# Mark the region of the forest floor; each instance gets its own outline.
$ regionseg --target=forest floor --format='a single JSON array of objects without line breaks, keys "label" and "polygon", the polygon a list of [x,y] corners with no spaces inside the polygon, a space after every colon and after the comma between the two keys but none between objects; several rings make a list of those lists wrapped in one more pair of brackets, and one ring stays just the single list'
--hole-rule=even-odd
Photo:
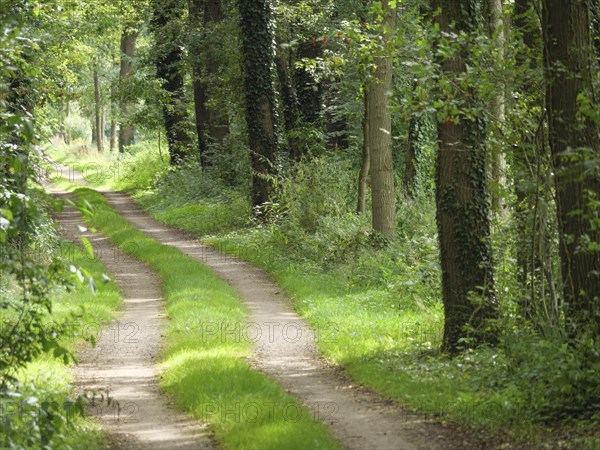
[{"label": "forest floor", "polygon": [[[298,316],[284,292],[261,270],[234,257],[224,255],[188,236],[154,221],[126,193],[103,191],[108,203],[134,226],[157,241],[174,247],[204,264],[235,288],[250,312],[247,327],[236,330],[219,330],[219,323],[210,329],[223,333],[238,333],[239,339],[247,339],[255,344],[254,355],[250,363],[274,379],[285,389],[310,409],[316,420],[322,421],[345,448],[404,449],[463,448],[482,448],[465,433],[443,426],[401,408],[398,403],[384,399],[374,392],[353,384],[340,368],[329,364],[318,355],[315,344],[317,339],[336,339],[331,330],[313,330]],[[127,438],[126,446],[130,448],[210,448],[212,444],[203,427],[183,418],[158,391],[156,362],[165,321],[162,304],[159,278],[145,265],[130,257],[114,258],[115,252],[103,237],[90,233],[88,238],[98,253],[109,256],[102,260],[115,277],[126,298],[120,321],[101,336],[96,348],[83,353],[77,375],[83,387],[101,392],[110,388],[109,396],[120,403],[123,415],[135,413],[138,417],[116,427],[108,406],[99,417],[110,433],[116,433],[117,448],[120,439]],[[139,324],[135,346],[121,338],[115,342],[114,328],[129,323]],[[60,219],[67,236],[76,240],[73,229],[79,219],[76,212],[68,209]],[[123,409],[128,402],[139,405],[139,411]],[[74,182],[82,182],[76,173]]]}]

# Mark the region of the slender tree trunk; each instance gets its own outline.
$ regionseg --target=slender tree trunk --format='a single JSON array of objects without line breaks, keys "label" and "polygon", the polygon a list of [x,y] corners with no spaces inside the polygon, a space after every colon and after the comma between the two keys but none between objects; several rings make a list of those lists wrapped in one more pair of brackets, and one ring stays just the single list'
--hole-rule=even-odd
[{"label": "slender tree trunk", "polygon": [[408,134],[403,183],[404,191],[409,198],[414,198],[416,189],[416,177],[417,169],[416,150],[418,139],[418,121],[416,116],[412,115],[409,122],[408,129]]},{"label": "slender tree trunk", "polygon": [[290,155],[293,161],[298,161],[303,153],[297,138],[293,136],[293,132],[297,125],[299,118],[299,108],[298,101],[295,90],[294,82],[292,78],[291,63],[291,56],[289,50],[285,49],[278,45],[276,53],[276,65],[281,93],[281,99],[283,104],[284,122],[285,128],[288,135],[288,142],[290,149]]},{"label": "slender tree trunk", "polygon": [[102,106],[100,110],[99,137],[101,140],[102,153],[105,149],[105,109],[103,105]]},{"label": "slender tree trunk", "polygon": [[[190,45],[192,56],[192,83],[194,99],[195,121],[197,138],[201,164],[204,168],[211,164],[207,154],[206,136],[208,131],[208,113],[206,105],[207,99],[206,87],[202,81],[202,47],[197,37]],[[201,25],[204,25],[203,21],[205,5],[209,0],[189,0],[189,13],[192,29],[199,33]]]},{"label": "slender tree trunk", "polygon": [[[499,143],[492,147],[491,158],[491,178],[495,186],[494,186],[492,198],[493,210],[500,213],[502,216],[506,214],[505,205],[502,204],[502,192],[506,187],[507,182],[506,177],[506,155],[505,151]],[[506,43],[503,15],[503,5],[502,0],[488,0],[489,4],[489,22],[490,34],[495,41],[498,51],[498,57],[504,59],[505,41]],[[502,130],[505,122],[505,88],[504,83],[500,82],[497,85],[497,93],[492,104],[492,116],[495,122],[493,127],[497,132]]]},{"label": "slender tree trunk", "polygon": [[[69,131],[66,127],[63,121],[63,136],[64,142],[67,146],[71,144],[71,140],[70,136]],[[69,117],[70,115],[70,103],[69,96],[68,92],[66,96],[65,94],[66,101],[65,99],[65,119]]]},{"label": "slender tree trunk", "polygon": [[183,13],[184,5],[181,0],[153,0],[152,4],[153,10],[152,27],[155,38],[155,46],[157,75],[161,82],[167,98],[163,102],[163,117],[172,165],[179,165],[191,155],[193,146],[188,128],[183,75],[183,32],[177,22]]},{"label": "slender tree trunk", "polygon": [[[452,353],[458,351],[461,345],[459,341],[465,334],[464,326],[470,325],[474,332],[469,336],[482,340],[493,340],[496,336],[490,335],[486,326],[486,319],[495,318],[497,314],[494,286],[493,268],[490,241],[490,230],[487,181],[486,128],[482,115],[470,119],[462,112],[458,117],[449,117],[438,124],[439,151],[437,160],[436,197],[438,232],[440,245],[445,323],[443,341],[443,349]],[[480,19],[475,2],[458,2],[454,0],[435,0],[434,5],[442,11],[437,18],[441,31],[445,33],[458,32],[477,34]],[[457,54],[446,57],[442,62],[442,69],[445,75],[452,80],[464,74],[469,55],[468,45],[464,45]],[[474,92],[454,89],[446,94],[462,102],[465,108],[480,106]],[[472,294],[477,297],[478,302],[473,302]]]},{"label": "slender tree trunk", "polygon": [[[393,239],[395,235],[396,223],[396,206],[392,151],[392,122],[389,104],[389,94],[392,90],[392,74],[393,70],[391,56],[376,56],[374,61],[377,66],[365,89],[366,103],[367,138],[370,155],[372,190],[372,216],[374,230],[389,239]],[[383,5],[385,16],[382,23],[384,29],[383,38],[384,46],[388,43],[395,24],[395,10],[391,9],[389,2],[384,0]]]},{"label": "slender tree trunk", "polygon": [[104,150],[104,143],[103,116],[103,109],[101,91],[100,82],[97,68],[96,70],[95,68],[93,73],[94,89],[95,115],[95,129],[96,139],[95,139],[98,153],[102,153]]},{"label": "slender tree trunk", "polygon": [[253,203],[256,207],[261,205],[269,200],[271,190],[268,178],[272,173],[276,143],[274,117],[274,92],[272,80],[271,69],[273,62],[273,37],[271,31],[271,8],[269,0],[237,0],[240,14],[241,40],[246,108],[246,116],[253,171],[252,185]]},{"label": "slender tree trunk", "polygon": [[588,161],[600,160],[600,143],[598,126],[580,111],[580,96],[587,97],[591,105],[595,105],[593,78],[594,45],[590,31],[591,22],[589,4],[582,0],[543,0],[543,22],[547,87],[546,102],[549,120],[549,137],[555,176],[557,211],[560,236],[560,252],[565,301],[570,307],[570,313],[577,324],[592,324],[600,328],[600,228],[593,225],[593,217],[598,214],[598,208],[591,203],[600,199],[600,179],[595,171],[587,167]]},{"label": "slender tree trunk", "polygon": [[92,133],[91,134],[91,141],[92,145],[96,145],[97,147],[98,132],[97,121],[95,115],[94,116],[94,117],[90,119]]},{"label": "slender tree trunk", "polygon": [[363,140],[362,153],[361,166],[358,183],[358,196],[357,213],[361,214],[366,212],[366,204],[368,188],[368,180],[370,168],[370,152],[368,136],[369,136],[369,123],[367,119],[369,115],[367,110],[368,106],[368,102],[366,100],[366,90],[364,96],[365,112],[362,123],[363,127]]},{"label": "slender tree trunk", "polygon": [[130,146],[133,142],[135,133],[135,128],[131,125],[128,105],[126,84],[128,79],[134,74],[134,67],[132,61],[135,51],[137,36],[137,32],[131,30],[128,24],[123,31],[121,38],[121,57],[119,79],[119,105],[121,118],[119,127],[118,144],[119,150],[122,154],[126,147]]}]

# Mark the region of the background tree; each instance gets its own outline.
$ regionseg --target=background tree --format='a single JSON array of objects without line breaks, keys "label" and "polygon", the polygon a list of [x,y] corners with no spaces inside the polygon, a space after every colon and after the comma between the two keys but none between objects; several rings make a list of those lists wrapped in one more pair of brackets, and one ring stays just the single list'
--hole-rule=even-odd
[{"label": "background tree", "polygon": [[246,117],[253,173],[252,178],[252,199],[255,206],[261,205],[269,200],[271,191],[269,177],[273,172],[273,167],[276,144],[274,112],[274,90],[271,69],[273,62],[273,38],[271,16],[271,6],[269,0],[239,0],[238,5],[240,16],[241,43],[245,96]]},{"label": "background tree", "polygon": [[598,329],[600,325],[600,229],[597,225],[598,208],[597,203],[600,198],[600,181],[598,165],[600,158],[600,141],[597,115],[591,105],[595,105],[593,68],[595,64],[594,44],[590,32],[592,24],[589,5],[587,1],[543,0],[543,25],[546,54],[546,101],[552,162],[555,172],[557,214],[560,233],[560,253],[565,299],[577,323],[592,324]]},{"label": "background tree", "polygon": [[134,28],[132,22],[124,25],[122,33],[120,47],[121,53],[119,79],[119,106],[121,117],[119,129],[118,142],[119,152],[123,153],[126,147],[130,146],[133,142],[135,134],[135,129],[131,122],[131,118],[129,113],[128,90],[126,87],[134,71],[133,58],[134,56],[138,32]]},{"label": "background tree", "polygon": [[372,207],[373,229],[389,239],[395,238],[396,220],[396,205],[392,150],[392,121],[389,100],[392,90],[392,76],[393,70],[389,44],[392,40],[395,25],[396,1],[383,1],[381,4],[382,10],[376,14],[381,22],[381,37],[382,53],[374,57],[373,64],[375,68],[365,88],[365,116],[367,133],[365,137],[370,154],[370,162],[372,186]]},{"label": "background tree", "polygon": [[453,88],[454,83],[466,74],[471,48],[465,41],[467,34],[474,38],[482,31],[481,3],[475,1],[464,3],[451,0],[438,0],[433,3],[440,11],[437,22],[443,35],[440,43],[447,53],[449,46],[454,51],[441,60],[442,75],[449,81],[441,85],[443,99],[451,99],[461,105],[457,114],[452,114],[452,108],[440,112],[439,132],[439,154],[437,162],[436,195],[437,218],[441,258],[443,295],[445,318],[443,349],[454,353],[460,345],[460,339],[465,336],[465,326],[470,325],[476,332],[471,336],[481,339],[488,339],[492,337],[486,330],[485,320],[497,316],[494,286],[494,275],[490,243],[490,210],[487,182],[486,124],[482,112],[485,108],[473,87]]},{"label": "background tree", "polygon": [[155,52],[157,75],[162,84],[165,94],[163,101],[163,116],[172,165],[179,165],[193,153],[189,126],[184,87],[184,57],[183,53],[184,39],[182,17],[185,9],[183,0],[169,0],[164,2],[152,1],[153,16],[152,21],[152,26],[155,42]]}]

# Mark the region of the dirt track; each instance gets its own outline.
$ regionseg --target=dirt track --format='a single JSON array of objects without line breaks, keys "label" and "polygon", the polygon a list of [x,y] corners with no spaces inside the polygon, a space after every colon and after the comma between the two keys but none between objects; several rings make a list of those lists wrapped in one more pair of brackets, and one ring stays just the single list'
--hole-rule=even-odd
[{"label": "dirt track", "polygon": [[[382,398],[374,392],[354,385],[338,367],[333,367],[319,357],[315,344],[315,338],[335,338],[334,328],[314,331],[294,311],[289,299],[265,272],[237,258],[225,255],[203,244],[186,234],[156,222],[124,192],[101,191],[111,205],[134,226],[159,242],[176,247],[184,253],[205,264],[237,290],[250,313],[247,327],[240,332],[240,339],[250,339],[255,345],[254,359],[250,362],[275,380],[312,410],[315,417],[330,427],[335,437],[348,449],[452,449],[475,448],[473,444],[467,445],[463,436],[437,424],[429,422],[404,410],[396,403]],[[149,348],[137,355],[141,358],[131,362],[131,378],[119,378],[116,371],[107,371],[101,368],[107,364],[99,354],[93,358],[84,357],[85,365],[80,371],[88,385],[103,385],[96,382],[97,377],[113,373],[114,382],[122,385],[122,392],[141,398],[147,394],[137,392],[140,388],[149,390],[150,396],[161,398],[156,391],[156,384],[149,380],[155,378],[154,359],[158,351],[163,310],[158,277],[142,264],[131,258],[123,258],[122,262],[104,261],[131,302],[127,302],[121,323],[127,323],[128,318],[146,316],[154,323],[147,322]],[[212,442],[205,436],[197,444],[193,444],[192,433],[194,426],[178,417],[165,405],[161,412],[160,428],[155,429],[154,424],[160,415],[151,415],[145,427],[149,432],[148,437],[136,430],[141,426],[131,424],[131,429],[109,427],[110,432],[137,434],[147,438],[147,442],[170,443],[164,447],[156,446],[150,448],[207,448]],[[71,181],[86,184],[80,173],[63,168],[63,173],[68,173]],[[106,239],[90,238],[95,249],[107,244]],[[168,436],[175,437],[179,434],[180,447],[172,446]],[[140,298],[140,292],[153,286],[152,290]],[[139,309],[127,308],[128,303],[137,304]],[[149,448],[144,444],[133,448]],[[140,379],[145,379],[148,384],[140,383]],[[73,225],[78,218],[71,218]],[[172,420],[164,420],[172,414]]]},{"label": "dirt track", "polygon": [[[447,430],[438,425],[427,423],[404,411],[395,403],[386,401],[376,394],[352,385],[339,369],[329,366],[318,356],[314,341],[316,334],[295,312],[288,298],[266,273],[234,257],[226,256],[182,233],[158,223],[141,210],[127,194],[115,192],[103,192],[110,204],[132,224],[154,239],[177,248],[186,254],[205,264],[237,290],[250,312],[248,327],[241,332],[240,338],[246,338],[257,344],[252,363],[278,382],[289,392],[304,402],[320,420],[327,424],[344,447],[351,449],[416,449],[451,448]],[[321,338],[334,338],[333,329],[319,331]]]},{"label": "dirt track", "polygon": [[[110,324],[85,324],[85,330],[97,336],[97,346],[79,351],[79,364],[75,369],[75,378],[78,389],[86,394],[91,401],[89,412],[96,416],[103,428],[110,433],[113,448],[157,449],[211,449],[215,447],[205,426],[176,410],[168,399],[159,392],[156,363],[166,322],[160,280],[156,273],[137,260],[124,254],[111,245],[106,237],[88,232],[80,233],[76,225],[84,223],[78,210],[68,207],[57,217],[64,237],[78,243],[81,235],[87,237],[93,245],[95,256],[103,262],[107,269],[114,277],[122,293],[124,300],[117,319]],[[66,197],[65,193],[55,192],[56,197]]]}]

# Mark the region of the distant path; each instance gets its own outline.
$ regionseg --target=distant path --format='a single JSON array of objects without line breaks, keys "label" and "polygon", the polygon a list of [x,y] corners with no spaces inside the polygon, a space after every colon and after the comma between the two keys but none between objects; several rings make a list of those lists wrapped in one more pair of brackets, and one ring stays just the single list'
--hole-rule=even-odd
[{"label": "distant path", "polygon": [[[73,207],[67,207],[57,218],[63,235],[74,242],[80,242],[80,237],[84,236],[90,240],[96,256],[114,277],[124,297],[124,301],[117,320],[109,324],[95,324],[86,327],[90,333],[97,327],[100,335],[94,348],[87,348],[78,353],[79,364],[75,368],[76,385],[93,399],[89,409],[112,438],[112,448],[165,450],[170,449],[211,449],[215,447],[205,426],[176,410],[166,396],[159,391],[156,365],[166,324],[160,279],[157,274],[138,260],[128,256],[110,244],[107,238],[98,233],[78,232],[77,224],[84,224],[80,212]],[[54,196],[61,198],[69,197],[66,193],[54,190]]]},{"label": "distant path", "polygon": [[[128,220],[131,224],[158,241],[176,247],[184,253],[205,264],[237,290],[250,312],[248,329],[240,331],[240,336],[257,343],[252,363],[274,379],[289,392],[304,402],[320,420],[330,427],[335,437],[348,449],[406,449],[465,448],[456,434],[451,440],[448,430],[438,425],[422,421],[404,412],[396,402],[387,401],[369,390],[355,386],[336,368],[329,365],[320,358],[314,342],[314,333],[293,309],[290,300],[265,272],[235,258],[227,256],[201,243],[185,234],[167,227],[150,218],[127,194],[118,192],[104,192],[109,204]],[[321,338],[333,337],[330,330],[322,330]]]}]

